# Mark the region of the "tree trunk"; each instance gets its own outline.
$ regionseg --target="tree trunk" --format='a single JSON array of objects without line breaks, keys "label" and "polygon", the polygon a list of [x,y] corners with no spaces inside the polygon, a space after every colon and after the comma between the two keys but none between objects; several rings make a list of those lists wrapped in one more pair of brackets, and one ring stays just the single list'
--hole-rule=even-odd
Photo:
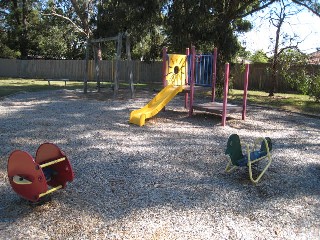
[{"label": "tree trunk", "polygon": [[278,63],[280,38],[281,28],[284,22],[286,16],[285,9],[286,11],[285,6],[282,6],[281,10],[278,16],[278,19],[274,19],[278,22],[274,23],[272,22],[275,27],[277,28],[276,33],[276,39],[273,54],[272,69],[271,78],[270,80],[271,84],[269,92],[269,96],[274,96],[275,90],[276,90],[277,80],[277,73]]},{"label": "tree trunk", "polygon": [[27,59],[28,57],[28,45],[29,47],[28,39],[27,18],[28,12],[28,8],[27,4],[28,4],[26,0],[23,0],[22,3],[22,32],[20,36],[20,46],[21,58],[23,59]]}]

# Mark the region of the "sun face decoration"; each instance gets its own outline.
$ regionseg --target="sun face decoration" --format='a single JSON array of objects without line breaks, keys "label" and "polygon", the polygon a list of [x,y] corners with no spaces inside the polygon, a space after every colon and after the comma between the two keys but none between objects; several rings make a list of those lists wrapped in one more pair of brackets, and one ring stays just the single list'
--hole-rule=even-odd
[{"label": "sun face decoration", "polygon": [[168,71],[166,79],[167,80],[167,84],[179,85],[183,85],[185,84],[186,74],[186,66],[187,62],[186,59],[186,55],[170,54],[168,54],[169,60],[167,63],[167,67]]}]

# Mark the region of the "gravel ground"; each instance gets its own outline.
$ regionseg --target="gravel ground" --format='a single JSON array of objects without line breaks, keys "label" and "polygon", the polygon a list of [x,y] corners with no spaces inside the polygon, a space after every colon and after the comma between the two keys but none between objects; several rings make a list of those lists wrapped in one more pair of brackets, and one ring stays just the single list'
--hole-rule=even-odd
[{"label": "gravel ground", "polygon": [[[179,96],[169,103],[166,110],[148,121],[143,128],[128,123],[130,111],[141,107],[149,101],[154,93],[144,91],[134,100],[126,98],[96,100],[93,93],[85,97],[81,92],[64,90],[32,93],[23,93],[11,96],[0,101],[0,187],[1,191],[0,208],[0,239],[193,239],[320,239],[320,119],[287,112],[248,106],[248,116],[246,121],[240,121],[240,114],[234,114],[225,127],[220,127],[220,116],[198,112],[190,119],[183,105],[183,97]],[[55,192],[38,204],[31,204],[14,193],[8,181],[6,167],[9,154],[15,149],[25,150],[34,155],[39,145],[44,142],[54,142],[69,156],[76,177],[65,189]],[[249,179],[247,169],[241,169],[229,174],[224,172],[227,161],[224,155],[227,139],[231,133],[237,133],[243,141],[250,143],[258,136],[269,136],[273,141],[272,164],[259,183],[254,186]]]}]

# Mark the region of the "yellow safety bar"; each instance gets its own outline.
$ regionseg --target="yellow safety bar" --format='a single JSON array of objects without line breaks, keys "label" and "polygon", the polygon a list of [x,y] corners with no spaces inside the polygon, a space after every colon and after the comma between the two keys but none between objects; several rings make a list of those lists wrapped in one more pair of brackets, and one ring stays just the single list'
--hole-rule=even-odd
[{"label": "yellow safety bar", "polygon": [[66,157],[61,157],[63,158],[60,158],[56,160],[51,161],[47,163],[41,164],[40,167],[43,168],[48,167],[49,166],[63,161],[66,160]]},{"label": "yellow safety bar", "polygon": [[[272,161],[267,140],[264,138],[257,138],[255,142],[253,147],[253,151],[255,151],[257,143],[264,141],[266,147],[267,153],[266,155],[252,161],[250,159],[250,153],[249,146],[246,144],[248,159],[249,174],[250,180],[254,183],[258,183],[258,182],[264,174],[269,167]],[[268,162],[266,166],[265,166],[263,170],[256,179],[253,179],[252,172],[252,164],[264,159],[267,158],[268,158]]]},{"label": "yellow safety bar", "polygon": [[53,192],[62,188],[62,185],[59,185],[59,186],[52,188],[44,193],[39,194],[39,197],[42,197],[48,194]]}]

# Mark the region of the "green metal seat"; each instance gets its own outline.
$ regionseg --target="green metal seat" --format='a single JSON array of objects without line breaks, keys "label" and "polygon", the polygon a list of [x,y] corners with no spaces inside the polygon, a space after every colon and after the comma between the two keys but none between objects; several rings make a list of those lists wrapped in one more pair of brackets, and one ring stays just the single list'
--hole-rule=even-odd
[{"label": "green metal seat", "polygon": [[[249,145],[245,143],[245,154],[243,154],[241,142],[239,136],[236,134],[232,134],[229,138],[227,143],[227,147],[225,153],[229,158],[227,166],[225,170],[226,172],[230,172],[239,167],[248,167],[250,180],[254,183],[258,182],[269,167],[272,161],[270,153],[272,149],[272,143],[271,139],[267,137],[265,138],[257,138],[254,142],[253,148],[250,151]],[[267,162],[261,173],[260,173],[255,180],[252,175],[252,165],[266,158]],[[260,149],[256,149],[258,145],[260,145]]]}]

